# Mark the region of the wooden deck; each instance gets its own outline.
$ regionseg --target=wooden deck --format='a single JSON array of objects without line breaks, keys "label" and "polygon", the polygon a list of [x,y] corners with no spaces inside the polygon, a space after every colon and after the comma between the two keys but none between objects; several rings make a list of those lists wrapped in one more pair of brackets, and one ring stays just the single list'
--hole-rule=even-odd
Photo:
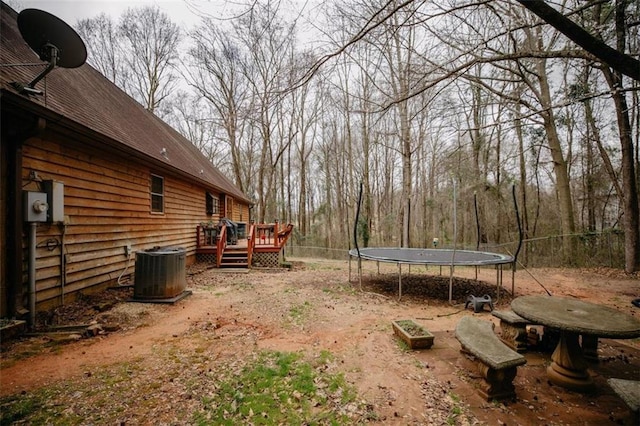
[{"label": "wooden deck", "polygon": [[197,226],[197,242],[196,255],[208,255],[215,258],[216,268],[251,268],[254,256],[266,253],[279,253],[286,243],[293,229],[292,223],[281,228],[277,222],[270,224],[250,224],[243,238],[234,239],[229,236],[227,226]]}]

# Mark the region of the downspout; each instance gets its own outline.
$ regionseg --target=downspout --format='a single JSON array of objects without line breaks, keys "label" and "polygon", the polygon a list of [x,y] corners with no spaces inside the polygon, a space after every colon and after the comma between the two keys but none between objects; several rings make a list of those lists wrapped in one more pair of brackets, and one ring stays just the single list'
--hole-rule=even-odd
[{"label": "downspout", "polygon": [[61,304],[64,305],[65,301],[65,290],[67,269],[66,266],[65,245],[66,223],[61,223],[61,233],[60,256],[60,264],[61,298]]},{"label": "downspout", "polygon": [[[8,290],[7,295],[8,311],[17,318],[26,316],[28,312],[24,305],[23,270],[24,259],[23,250],[24,214],[22,204],[22,173],[23,169],[22,148],[25,141],[40,134],[46,128],[46,120],[40,117],[33,117],[28,124],[16,117],[3,114],[2,122],[14,124],[3,126],[3,139],[7,137],[9,149],[8,155],[7,188],[9,193],[7,198],[8,202],[7,219],[6,230],[7,240],[7,261],[8,267],[7,274]],[[35,298],[29,293],[28,305],[33,313],[29,316],[35,315]]]},{"label": "downspout", "polygon": [[28,283],[29,305],[29,324],[32,329],[35,327],[36,321],[36,235],[37,223],[32,221],[29,225],[29,247],[28,270]]}]

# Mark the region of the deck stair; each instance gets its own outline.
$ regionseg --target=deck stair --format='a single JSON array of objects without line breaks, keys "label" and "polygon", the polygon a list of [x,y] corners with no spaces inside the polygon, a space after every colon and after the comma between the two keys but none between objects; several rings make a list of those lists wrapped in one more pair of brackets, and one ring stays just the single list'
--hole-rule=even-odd
[{"label": "deck stair", "polygon": [[222,254],[222,258],[220,264],[220,268],[248,268],[248,252],[247,248],[242,248],[236,249],[227,247]]}]

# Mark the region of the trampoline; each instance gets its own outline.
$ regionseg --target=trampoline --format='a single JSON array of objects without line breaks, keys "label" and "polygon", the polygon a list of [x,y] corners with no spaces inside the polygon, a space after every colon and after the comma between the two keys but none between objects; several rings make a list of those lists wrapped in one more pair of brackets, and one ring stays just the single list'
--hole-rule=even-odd
[{"label": "trampoline", "polygon": [[[358,259],[358,267],[360,282],[362,282],[362,269],[360,265],[360,260],[367,260],[379,262],[396,263],[399,269],[398,282],[398,298],[402,298],[402,265],[449,266],[452,274],[455,266],[476,266],[476,280],[477,278],[477,266],[496,266],[496,282],[498,298],[502,284],[503,265],[507,264],[512,265],[515,259],[513,256],[490,252],[467,250],[441,249],[407,248],[373,248],[351,249],[349,253],[350,259],[354,257]],[[449,294],[449,302],[452,303],[452,281],[450,281]]]},{"label": "trampoline", "polygon": [[[371,247],[359,248],[357,242],[357,225],[359,217],[362,194],[362,183],[360,191],[355,219],[353,234],[355,248],[349,250],[349,263],[353,257],[358,259],[358,269],[361,288],[362,286],[362,273],[361,260],[367,260],[379,262],[396,263],[399,269],[398,288],[398,299],[402,297],[402,265],[449,266],[451,269],[449,291],[449,302],[452,302],[453,269],[457,266],[471,266],[476,267],[476,281],[477,279],[477,268],[481,266],[495,266],[496,274],[497,294],[499,298],[502,279],[503,265],[510,264],[512,271],[512,296],[514,292],[515,268],[517,257],[521,247],[523,239],[514,186],[512,191],[519,233],[519,239],[517,249],[514,256],[498,253],[475,250],[455,249],[384,247],[379,248]],[[454,187],[454,201],[455,199],[455,185]],[[438,241],[434,238],[434,245]]]}]

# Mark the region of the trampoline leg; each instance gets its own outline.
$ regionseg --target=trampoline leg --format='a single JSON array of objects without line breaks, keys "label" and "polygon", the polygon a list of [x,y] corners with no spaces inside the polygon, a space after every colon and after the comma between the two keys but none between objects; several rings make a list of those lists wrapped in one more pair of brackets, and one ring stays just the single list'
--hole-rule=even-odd
[{"label": "trampoline leg", "polygon": [[402,296],[402,266],[400,265],[403,265],[399,263],[398,266],[399,275],[398,288],[398,300],[400,300]]},{"label": "trampoline leg", "polygon": [[449,286],[449,301],[450,305],[453,305],[452,298],[452,291],[453,281],[454,267],[452,264],[450,267]]},{"label": "trampoline leg", "polygon": [[497,289],[496,293],[497,295],[497,299],[496,303],[500,300],[500,296],[502,284],[502,265],[496,265],[496,275]]},{"label": "trampoline leg", "polygon": [[359,282],[359,286],[361,292],[362,290],[362,261],[360,257],[358,260],[358,268]]}]

